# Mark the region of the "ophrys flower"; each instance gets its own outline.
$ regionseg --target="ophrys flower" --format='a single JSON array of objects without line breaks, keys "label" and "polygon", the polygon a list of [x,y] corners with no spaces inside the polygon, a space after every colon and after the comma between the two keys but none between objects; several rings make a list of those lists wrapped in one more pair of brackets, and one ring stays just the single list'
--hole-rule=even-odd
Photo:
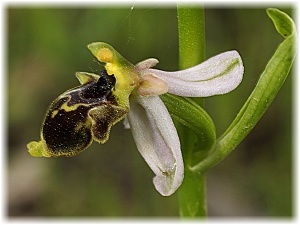
[{"label": "ophrys flower", "polygon": [[237,87],[242,80],[243,72],[242,60],[236,51],[231,51],[220,54],[194,67],[182,71],[168,72],[152,69],[159,61],[151,58],[134,65],[129,62],[107,43],[97,42],[87,46],[97,59],[105,64],[105,69],[100,75],[80,72],[76,74],[81,85],[62,94],[50,105],[42,129],[40,142],[32,142],[28,144],[29,153],[34,156],[56,157],[61,156],[74,156],[88,147],[93,140],[104,144],[108,139],[111,126],[127,116],[128,122],[138,149],[147,163],[156,175],[153,180],[155,186],[159,193],[165,196],[173,194],[181,184],[184,176],[184,168],[178,135],[170,115],[159,95],[167,92],[178,95],[192,97],[204,97],[228,93]]}]

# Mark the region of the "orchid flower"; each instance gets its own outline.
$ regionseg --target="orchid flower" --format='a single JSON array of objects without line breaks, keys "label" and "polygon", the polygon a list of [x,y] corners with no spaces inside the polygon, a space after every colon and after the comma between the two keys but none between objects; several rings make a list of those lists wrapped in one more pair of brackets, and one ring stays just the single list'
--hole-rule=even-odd
[{"label": "orchid flower", "polygon": [[151,58],[134,65],[129,62],[111,46],[101,41],[88,45],[89,50],[100,62],[105,63],[105,70],[99,75],[81,72],[76,75],[82,85],[66,92],[53,102],[49,109],[43,125],[40,142],[32,142],[28,144],[29,153],[34,156],[56,157],[61,156],[72,156],[77,154],[88,147],[93,140],[104,144],[108,139],[111,126],[127,116],[126,121],[126,127],[130,127],[138,149],[145,160],[155,174],[153,182],[158,192],[165,197],[174,193],[182,183],[184,175],[184,167],[179,138],[169,112],[159,96],[167,92],[175,95],[191,97],[204,97],[228,93],[236,88],[242,80],[244,70],[241,58],[237,51],[230,51],[217,55],[198,65],[188,69],[174,72],[168,72],[150,68],[157,64],[158,60]]}]

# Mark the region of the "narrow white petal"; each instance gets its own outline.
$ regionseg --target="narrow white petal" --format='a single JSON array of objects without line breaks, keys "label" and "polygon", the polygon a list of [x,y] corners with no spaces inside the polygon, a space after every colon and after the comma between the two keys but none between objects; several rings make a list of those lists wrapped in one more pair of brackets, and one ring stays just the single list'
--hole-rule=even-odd
[{"label": "narrow white petal", "polygon": [[154,185],[160,194],[164,196],[169,196],[175,192],[182,182],[184,174],[184,168],[182,156],[181,154],[180,143],[177,132],[169,113],[161,100],[158,96],[144,97],[136,96],[131,98],[130,113],[129,111],[128,118],[132,133],[139,151],[147,163],[156,175],[153,180]]},{"label": "narrow white petal", "polygon": [[136,68],[139,70],[143,70],[148,69],[155,66],[155,65],[160,62],[156,59],[154,58],[150,58],[148,59],[147,59],[136,64]]},{"label": "narrow white petal", "polygon": [[244,69],[242,61],[240,56],[237,51],[229,51],[215,56],[196,66],[181,71],[171,72],[162,71],[154,69],[147,69],[141,72],[144,73],[152,73],[162,79],[166,81],[169,87],[169,91],[167,92],[174,94],[182,96],[195,97],[205,97],[215,95],[224,94],[229,92],[235,89],[240,83],[242,81]]}]

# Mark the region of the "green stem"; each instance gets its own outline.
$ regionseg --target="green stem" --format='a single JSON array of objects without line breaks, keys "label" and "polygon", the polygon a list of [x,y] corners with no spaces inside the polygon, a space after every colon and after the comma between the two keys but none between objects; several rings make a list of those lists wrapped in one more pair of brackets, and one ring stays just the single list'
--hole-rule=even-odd
[{"label": "green stem", "polygon": [[[206,53],[205,30],[205,19],[204,8],[199,6],[199,4],[196,6],[189,4],[184,4],[182,3],[177,6],[178,25],[179,45],[179,69],[185,69],[196,65],[206,60]],[[203,107],[204,105],[204,98],[193,98],[197,103]]]},{"label": "green stem", "polygon": [[180,69],[188,68],[196,65],[200,63],[206,59],[205,42],[205,27],[204,8],[199,6],[195,7],[188,4],[179,4],[177,8],[178,21],[179,41],[179,65]]},{"label": "green stem", "polygon": [[[181,140],[181,147],[183,155],[185,167],[185,177],[183,182],[178,191],[180,214],[183,217],[206,217],[207,212],[206,207],[206,193],[205,189],[206,183],[204,174],[193,172],[190,168],[189,156],[193,154],[199,145],[197,136],[188,128],[177,123],[178,132]],[[179,39],[179,65],[180,69],[188,68],[198,64],[205,60],[205,42],[204,9],[203,7],[183,4],[179,4],[177,7]],[[203,106],[205,100],[201,99],[196,99],[197,103]]]}]

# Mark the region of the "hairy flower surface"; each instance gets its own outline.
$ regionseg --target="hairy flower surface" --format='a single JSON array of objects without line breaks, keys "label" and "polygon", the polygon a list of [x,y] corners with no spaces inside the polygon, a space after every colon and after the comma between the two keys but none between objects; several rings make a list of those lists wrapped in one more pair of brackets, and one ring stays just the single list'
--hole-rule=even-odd
[{"label": "hairy flower surface", "polygon": [[159,193],[164,196],[168,196],[174,193],[182,183],[184,175],[184,167],[178,135],[170,115],[159,95],[166,93],[190,97],[204,97],[228,93],[237,87],[242,80],[244,70],[241,58],[237,51],[230,51],[217,55],[198,65],[182,71],[168,72],[150,68],[157,64],[158,60],[151,58],[134,65],[129,62],[107,43],[97,42],[87,46],[96,58],[105,64],[105,69],[100,75],[80,72],[76,75],[82,85],[62,94],[49,107],[42,129],[40,142],[32,142],[28,144],[29,153],[34,156],[56,157],[61,156],[74,156],[88,147],[93,140],[104,144],[108,139],[111,126],[126,116],[126,127],[130,127],[138,149],[145,160],[155,174],[153,182]]}]

